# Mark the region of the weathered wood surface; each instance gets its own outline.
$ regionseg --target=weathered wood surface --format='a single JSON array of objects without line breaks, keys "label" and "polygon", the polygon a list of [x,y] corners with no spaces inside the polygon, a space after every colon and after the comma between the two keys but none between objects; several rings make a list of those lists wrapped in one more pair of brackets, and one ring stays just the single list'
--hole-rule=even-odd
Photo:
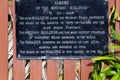
[{"label": "weathered wood surface", "polygon": [[8,6],[7,0],[1,0],[0,3],[0,80],[8,80],[8,30],[7,32],[8,28],[8,14],[7,16],[8,12],[7,6]]}]

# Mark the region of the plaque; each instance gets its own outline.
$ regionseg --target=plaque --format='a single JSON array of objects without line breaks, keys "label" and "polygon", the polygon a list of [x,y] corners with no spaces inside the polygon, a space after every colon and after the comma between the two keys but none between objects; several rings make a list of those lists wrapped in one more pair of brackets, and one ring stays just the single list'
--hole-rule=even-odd
[{"label": "plaque", "polygon": [[88,59],[97,56],[101,55],[103,53],[108,51],[108,0],[15,0],[16,26],[16,45],[17,59]]}]

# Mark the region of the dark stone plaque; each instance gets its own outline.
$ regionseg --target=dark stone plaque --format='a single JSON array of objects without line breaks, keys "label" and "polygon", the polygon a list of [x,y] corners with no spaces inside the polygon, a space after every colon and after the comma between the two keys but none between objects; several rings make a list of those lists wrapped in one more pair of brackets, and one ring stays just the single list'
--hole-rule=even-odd
[{"label": "dark stone plaque", "polygon": [[20,59],[87,59],[100,55],[104,52],[108,52],[108,16],[108,0],[17,0],[15,1],[16,5],[16,36],[17,42],[16,40],[17,52],[17,58]]}]

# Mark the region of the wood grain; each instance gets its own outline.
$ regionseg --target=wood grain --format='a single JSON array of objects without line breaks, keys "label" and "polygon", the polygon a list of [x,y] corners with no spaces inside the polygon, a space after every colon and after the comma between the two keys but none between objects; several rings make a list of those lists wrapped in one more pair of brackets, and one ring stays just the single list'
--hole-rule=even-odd
[{"label": "wood grain", "polygon": [[58,61],[56,60],[47,60],[47,80],[58,80]]},{"label": "wood grain", "polygon": [[[120,0],[116,0],[116,6],[116,8],[119,13],[120,16],[120,4],[117,4],[118,3],[120,3]],[[117,21],[116,24],[116,30],[120,35],[120,22]],[[120,52],[120,49],[119,50]]]},{"label": "wood grain", "polygon": [[64,80],[75,80],[75,60],[64,60]]},{"label": "wood grain", "polygon": [[31,60],[30,63],[30,80],[42,80],[42,60]]},{"label": "wood grain", "polygon": [[81,80],[88,80],[91,72],[92,70],[93,62],[90,60],[81,60]]},{"label": "wood grain", "polygon": [[8,70],[7,72],[8,68],[8,30],[7,32],[8,28],[8,12],[7,7],[8,5],[7,0],[1,0],[0,3],[0,80],[8,80]]}]

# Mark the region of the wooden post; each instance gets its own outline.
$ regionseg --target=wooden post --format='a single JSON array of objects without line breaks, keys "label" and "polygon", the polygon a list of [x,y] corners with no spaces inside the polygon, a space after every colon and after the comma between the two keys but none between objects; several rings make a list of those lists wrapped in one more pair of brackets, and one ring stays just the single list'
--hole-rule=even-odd
[{"label": "wooden post", "polygon": [[42,80],[42,60],[31,60],[30,63],[30,80]]},{"label": "wooden post", "polygon": [[[120,16],[120,4],[117,3],[120,3],[120,0],[116,0],[116,8],[119,13]],[[117,21],[116,24],[116,30],[120,35],[120,22]],[[118,50],[119,52],[120,50],[120,49]]]},{"label": "wooden post", "polygon": [[47,80],[58,80],[58,61],[56,60],[47,60]]},{"label": "wooden post", "polygon": [[75,80],[75,60],[64,60],[64,80]]},{"label": "wooden post", "polygon": [[8,7],[7,9],[8,5],[7,0],[1,0],[0,3],[0,80],[8,80],[8,30],[7,32],[8,28]]},{"label": "wooden post", "polygon": [[16,57],[16,32],[15,19],[15,1],[13,0],[11,8],[13,15],[13,79],[16,80],[25,80],[25,61],[23,60],[17,60]]},{"label": "wooden post", "polygon": [[93,62],[90,60],[81,60],[81,80],[89,80],[89,77],[92,70]]}]

